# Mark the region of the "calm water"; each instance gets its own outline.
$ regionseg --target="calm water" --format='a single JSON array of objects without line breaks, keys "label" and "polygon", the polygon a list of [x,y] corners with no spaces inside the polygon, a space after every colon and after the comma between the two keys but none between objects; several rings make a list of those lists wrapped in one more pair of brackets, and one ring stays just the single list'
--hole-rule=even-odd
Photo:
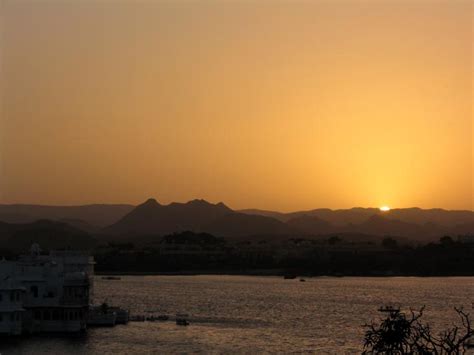
[{"label": "calm water", "polygon": [[123,327],[90,329],[86,336],[78,338],[64,338],[36,337],[12,342],[0,339],[0,353],[6,354],[46,353],[50,354],[83,353],[100,354],[117,353],[250,353],[271,352],[360,353],[363,334],[361,325],[379,316],[376,308],[388,302],[415,307],[426,305],[426,320],[440,326],[446,326],[457,320],[452,307],[459,304],[470,310],[474,297],[474,278],[308,278],[307,282],[271,277],[215,276],[124,276],[121,281],[108,281],[96,278],[96,300],[129,308],[135,314],[151,313],[173,315],[177,313],[189,313],[191,323],[190,327],[178,327],[172,322],[160,322],[130,323]]}]

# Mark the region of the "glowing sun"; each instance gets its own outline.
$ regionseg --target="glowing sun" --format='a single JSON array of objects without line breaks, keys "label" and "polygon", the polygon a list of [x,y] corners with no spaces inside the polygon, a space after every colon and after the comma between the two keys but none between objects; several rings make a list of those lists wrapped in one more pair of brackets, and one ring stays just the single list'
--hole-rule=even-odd
[{"label": "glowing sun", "polygon": [[379,208],[381,210],[379,211],[385,212],[390,211],[391,208],[388,206],[383,206]]}]

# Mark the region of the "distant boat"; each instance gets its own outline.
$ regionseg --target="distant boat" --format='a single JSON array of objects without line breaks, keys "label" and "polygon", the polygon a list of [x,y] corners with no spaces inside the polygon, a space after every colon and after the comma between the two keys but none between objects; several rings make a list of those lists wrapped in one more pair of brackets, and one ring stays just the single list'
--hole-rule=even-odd
[{"label": "distant boat", "polygon": [[87,326],[114,326],[117,324],[126,324],[130,321],[129,311],[118,307],[110,307],[104,302],[103,304],[89,307],[87,322]]},{"label": "distant boat", "polygon": [[302,282],[306,282],[307,281],[303,278],[299,278],[301,279],[298,281]]},{"label": "distant boat", "polygon": [[177,319],[176,322],[177,325],[184,326],[188,326],[190,323],[185,319]]},{"label": "distant boat", "polygon": [[293,274],[286,274],[285,276],[284,274],[284,279],[296,279],[297,276]]},{"label": "distant boat", "polygon": [[187,321],[188,315],[186,314],[177,314],[176,317],[176,325],[184,326],[188,326],[190,324],[188,320]]},{"label": "distant boat", "polygon": [[116,315],[116,324],[126,324],[129,322],[130,316],[129,311],[118,307],[109,307],[109,312],[114,312]]},{"label": "distant boat", "polygon": [[398,313],[400,312],[400,308],[395,306],[387,305],[388,306],[379,307],[378,311],[380,312],[391,313]]},{"label": "distant boat", "polygon": [[157,321],[165,321],[169,320],[169,316],[165,315],[161,315],[157,316],[154,316],[146,317],[146,321],[154,322]]},{"label": "distant boat", "polygon": [[87,321],[87,326],[108,326],[112,327],[115,326],[117,318],[117,314],[109,309],[106,304],[102,304],[104,305],[90,307],[89,309]]},{"label": "distant boat", "polygon": [[111,276],[105,276],[101,278],[104,280],[121,280],[121,277]]}]

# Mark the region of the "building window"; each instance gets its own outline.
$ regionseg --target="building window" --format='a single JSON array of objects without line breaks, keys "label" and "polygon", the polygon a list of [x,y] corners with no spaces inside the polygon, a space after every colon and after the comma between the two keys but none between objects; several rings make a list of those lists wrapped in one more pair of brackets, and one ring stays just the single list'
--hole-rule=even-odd
[{"label": "building window", "polygon": [[34,312],[34,319],[37,320],[41,320],[41,311],[37,310]]},{"label": "building window", "polygon": [[3,316],[0,312],[0,322],[3,322]]},{"label": "building window", "polygon": [[2,302],[3,298],[3,296],[0,292],[0,302]]},{"label": "building window", "polygon": [[48,310],[44,310],[43,313],[43,320],[49,321],[51,317],[50,316],[50,311]]},{"label": "building window", "polygon": [[38,287],[36,286],[31,286],[30,290],[33,295],[34,298],[38,298]]}]

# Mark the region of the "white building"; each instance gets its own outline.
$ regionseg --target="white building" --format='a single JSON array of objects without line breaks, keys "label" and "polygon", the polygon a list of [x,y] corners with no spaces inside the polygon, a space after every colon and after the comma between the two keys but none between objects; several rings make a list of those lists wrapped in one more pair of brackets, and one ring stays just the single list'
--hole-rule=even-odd
[{"label": "white building", "polygon": [[20,335],[22,332],[22,320],[25,310],[23,307],[23,301],[25,292],[24,288],[19,286],[10,280],[9,279],[0,281],[0,334]]},{"label": "white building", "polygon": [[41,255],[39,247],[35,244],[31,249],[31,254],[22,256],[16,261],[0,261],[0,333],[11,334],[48,332],[79,332],[85,330],[88,310],[92,298],[94,267],[93,257],[75,251],[54,251],[47,255]]}]

